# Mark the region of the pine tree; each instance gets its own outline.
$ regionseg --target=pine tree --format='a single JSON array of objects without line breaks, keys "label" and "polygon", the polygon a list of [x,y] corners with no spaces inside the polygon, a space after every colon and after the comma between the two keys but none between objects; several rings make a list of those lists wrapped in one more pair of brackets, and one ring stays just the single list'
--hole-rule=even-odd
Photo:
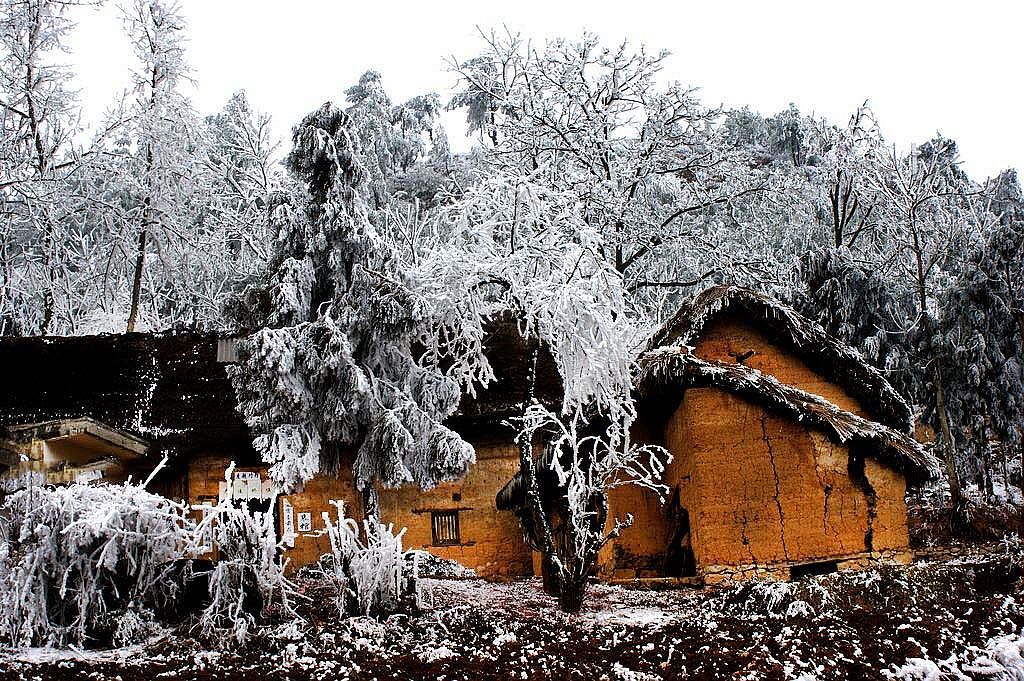
[{"label": "pine tree", "polygon": [[305,117],[293,132],[293,147],[286,164],[304,191],[276,195],[271,201],[271,217],[279,235],[264,284],[250,295],[239,313],[251,325],[266,326],[240,342],[240,363],[232,373],[241,410],[256,436],[254,444],[285,491],[295,488],[318,473],[336,471],[347,462],[345,451],[354,451],[353,470],[357,486],[364,492],[365,513],[376,514],[375,483],[391,486],[414,483],[423,488],[463,475],[475,456],[473,448],[441,422],[455,410],[466,385],[487,374],[454,374],[446,352],[416,352],[436,344],[437,328],[423,299],[417,294],[368,219],[361,190],[368,178],[351,135],[351,117],[329,102]]},{"label": "pine tree", "polygon": [[[972,462],[980,473],[987,497],[994,497],[993,474],[1000,473],[1004,485],[1009,482],[1011,461],[1020,455],[1024,434],[1024,285],[1024,206],[1017,176],[1011,170],[996,178],[989,190],[993,199],[992,211],[999,215],[972,248],[952,285],[943,297],[940,307],[944,314],[940,328],[945,373],[948,377],[950,421],[962,456]],[[992,455],[996,442],[1001,446],[1001,461],[997,471]]]}]

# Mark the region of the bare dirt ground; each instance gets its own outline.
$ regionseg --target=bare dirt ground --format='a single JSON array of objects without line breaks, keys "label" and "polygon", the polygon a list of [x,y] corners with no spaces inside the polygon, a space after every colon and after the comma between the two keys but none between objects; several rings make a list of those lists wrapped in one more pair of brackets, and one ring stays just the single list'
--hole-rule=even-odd
[{"label": "bare dirt ground", "polygon": [[261,679],[619,679],[641,681],[660,679],[1009,679],[1024,679],[1024,612],[1019,555],[1004,553],[940,563],[923,563],[817,577],[790,584],[755,583],[725,588],[646,591],[594,584],[583,613],[572,617],[561,614],[535,578],[499,585],[476,580],[428,580],[434,607],[418,614],[396,615],[380,621],[369,618],[340,619],[315,583],[302,584],[313,600],[303,607],[304,624],[263,629],[244,646],[219,650],[192,639],[186,625],[143,646],[113,651],[13,651],[0,655],[0,679]]}]

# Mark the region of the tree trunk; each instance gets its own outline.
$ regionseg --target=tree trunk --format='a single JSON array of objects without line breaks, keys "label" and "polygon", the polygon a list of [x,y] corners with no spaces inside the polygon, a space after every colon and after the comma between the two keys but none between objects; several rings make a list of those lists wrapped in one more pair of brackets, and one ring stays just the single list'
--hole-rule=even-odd
[{"label": "tree trunk", "polygon": [[141,289],[144,267],[146,246],[148,237],[148,224],[141,229],[139,236],[138,248],[134,273],[129,314],[127,324],[126,332],[130,333],[135,330],[140,304]]},{"label": "tree trunk", "polygon": [[983,438],[980,444],[982,453],[983,481],[987,498],[991,500],[995,498],[993,480],[993,470],[990,444]]},{"label": "tree trunk", "polygon": [[587,581],[585,577],[580,579],[563,580],[559,594],[559,605],[560,609],[567,613],[576,613],[581,610],[586,589]]},{"label": "tree trunk", "polygon": [[[962,497],[960,481],[955,462],[952,436],[950,428],[939,359],[930,351],[929,355],[936,392],[936,413],[939,420],[941,434],[942,452],[950,488],[951,504],[954,508],[959,507]],[[919,311],[924,328],[925,342],[931,345],[933,336],[932,324],[927,305],[927,276],[924,264],[924,254],[917,228],[916,215],[912,210],[909,217],[912,229],[913,243],[917,278],[916,282]]]},{"label": "tree trunk", "polygon": [[936,411],[940,424],[942,443],[943,457],[949,482],[951,500],[951,504],[954,508],[960,505],[962,498],[961,484],[954,457],[953,441],[949,424],[942,379],[942,375],[936,363],[933,373],[936,390]]},{"label": "tree trunk", "polygon": [[553,596],[559,596],[561,592],[561,581],[559,572],[552,559],[552,557],[542,552],[541,567],[541,571],[543,591],[547,594]]}]

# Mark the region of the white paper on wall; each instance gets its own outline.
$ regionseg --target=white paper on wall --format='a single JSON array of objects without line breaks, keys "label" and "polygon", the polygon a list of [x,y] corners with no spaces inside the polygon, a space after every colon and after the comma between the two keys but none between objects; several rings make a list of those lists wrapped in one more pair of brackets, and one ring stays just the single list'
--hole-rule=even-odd
[{"label": "white paper on wall", "polygon": [[75,478],[75,482],[79,484],[85,484],[103,478],[103,471],[99,470],[89,470],[76,473]]},{"label": "white paper on wall", "polygon": [[236,477],[232,485],[232,495],[235,500],[245,499],[248,487],[246,481]]},{"label": "white paper on wall", "polygon": [[225,481],[220,481],[218,488],[218,499],[222,501],[226,498],[228,490],[228,483]]},{"label": "white paper on wall", "polygon": [[266,500],[271,499],[274,495],[274,485],[272,480],[268,478],[261,481],[261,497]]},{"label": "white paper on wall", "polygon": [[252,478],[245,481],[247,486],[246,493],[246,499],[262,499],[262,486],[258,477],[255,478]]},{"label": "white paper on wall", "polygon": [[294,547],[295,530],[294,523],[294,510],[291,504],[286,500],[282,500],[283,518],[283,541],[290,547]]}]

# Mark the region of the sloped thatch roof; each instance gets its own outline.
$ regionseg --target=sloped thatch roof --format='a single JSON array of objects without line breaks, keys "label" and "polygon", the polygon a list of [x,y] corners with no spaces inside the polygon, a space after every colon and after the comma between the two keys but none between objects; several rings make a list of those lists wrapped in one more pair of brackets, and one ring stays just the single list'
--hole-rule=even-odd
[{"label": "sloped thatch roof", "polygon": [[648,352],[640,359],[635,385],[638,398],[638,410],[659,411],[666,415],[678,405],[678,401],[665,401],[666,389],[681,397],[686,388],[715,387],[794,419],[820,431],[838,444],[865,444],[876,458],[902,471],[911,480],[933,479],[939,476],[940,462],[911,437],[890,427],[863,418],[848,412],[821,397],[781,383],[773,377],[740,364],[701,359],[690,354],[686,349],[669,347]]},{"label": "sloped thatch roof", "polygon": [[[457,411],[446,423],[464,437],[474,440],[506,441],[514,437],[514,430],[503,424],[505,420],[520,415],[529,387],[530,349],[513,320],[504,319],[491,322],[487,327],[487,336],[484,341],[484,350],[496,378],[484,389],[477,389],[475,396],[464,395]],[[560,409],[563,390],[561,378],[549,351],[543,346],[538,353],[534,391],[535,399],[554,410]]]},{"label": "sloped thatch roof", "polygon": [[170,454],[173,460],[194,452],[237,457],[240,462],[255,455],[246,426],[235,409],[234,390],[222,364],[217,362],[217,336],[210,334],[187,333],[161,334],[136,333],[69,337],[8,337],[0,339],[0,374],[5,388],[0,392],[0,429],[61,419],[91,419],[149,442],[148,457]]},{"label": "sloped thatch roof", "polygon": [[695,346],[705,328],[724,314],[730,313],[752,322],[774,342],[798,356],[813,370],[842,388],[859,402],[874,420],[906,433],[912,432],[913,416],[910,408],[881,373],[867,362],[857,351],[830,335],[820,326],[779,301],[742,287],[721,285],[709,288],[685,302],[677,313],[648,339],[645,352],[666,346],[677,347]]}]

